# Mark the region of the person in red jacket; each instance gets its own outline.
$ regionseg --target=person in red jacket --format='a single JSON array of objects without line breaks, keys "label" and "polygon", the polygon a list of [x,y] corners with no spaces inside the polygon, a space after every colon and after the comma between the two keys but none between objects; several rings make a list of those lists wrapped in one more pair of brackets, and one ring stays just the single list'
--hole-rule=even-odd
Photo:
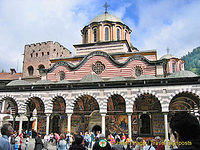
[{"label": "person in red jacket", "polygon": [[156,150],[165,150],[165,147],[162,141],[161,142],[161,138],[158,136],[156,137],[155,138],[155,139],[157,146]]}]

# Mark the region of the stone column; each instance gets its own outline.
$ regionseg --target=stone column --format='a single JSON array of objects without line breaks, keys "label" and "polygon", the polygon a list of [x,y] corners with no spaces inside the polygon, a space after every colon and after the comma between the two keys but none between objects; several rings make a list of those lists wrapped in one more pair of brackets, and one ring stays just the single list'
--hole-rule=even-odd
[{"label": "stone column", "polygon": [[15,129],[15,125],[16,115],[13,115],[13,124],[12,124],[14,131]]},{"label": "stone column", "polygon": [[4,113],[5,109],[5,100],[3,100],[2,104],[1,113]]},{"label": "stone column", "polygon": [[105,134],[105,118],[106,114],[101,114],[102,118],[102,134],[106,135]]},{"label": "stone column", "polygon": [[37,133],[37,126],[38,122],[37,115],[35,117],[35,127],[34,129]]},{"label": "stone column", "polygon": [[67,131],[70,132],[71,132],[71,118],[72,114],[70,113],[71,114],[67,114],[68,118],[68,124]]},{"label": "stone column", "polygon": [[128,114],[128,124],[129,138],[133,139],[132,138],[132,134],[131,121],[131,114]]},{"label": "stone column", "polygon": [[168,140],[169,140],[168,135],[168,117],[166,112],[164,115],[164,119],[165,133],[165,142],[166,140],[165,149],[168,150],[169,149]]},{"label": "stone column", "polygon": [[46,122],[46,135],[49,135],[49,130],[50,118],[50,114],[46,114],[47,117]]},{"label": "stone column", "polygon": [[22,132],[23,117],[21,113],[19,119],[20,119],[19,124],[19,134],[23,133]]}]

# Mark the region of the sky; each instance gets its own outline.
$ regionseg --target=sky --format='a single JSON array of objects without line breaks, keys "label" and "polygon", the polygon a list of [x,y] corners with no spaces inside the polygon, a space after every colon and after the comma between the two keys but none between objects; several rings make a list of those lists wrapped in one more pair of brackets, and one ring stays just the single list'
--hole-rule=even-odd
[{"label": "sky", "polygon": [[[23,60],[24,46],[28,44],[50,41],[58,42],[74,53],[74,44],[81,44],[81,34],[80,30],[92,20],[96,16],[104,13],[105,10],[103,6],[105,4],[106,0],[0,0],[0,67],[0,71],[9,71],[10,68],[15,68],[18,72],[22,71],[22,64]],[[132,29],[131,40],[133,46],[137,47],[140,51],[153,49],[157,50],[158,58],[167,53],[167,48],[169,48],[171,54],[179,58],[191,51],[195,48],[200,46],[200,0],[107,0],[108,5],[109,3],[108,13],[115,15],[123,20],[124,23]]]}]

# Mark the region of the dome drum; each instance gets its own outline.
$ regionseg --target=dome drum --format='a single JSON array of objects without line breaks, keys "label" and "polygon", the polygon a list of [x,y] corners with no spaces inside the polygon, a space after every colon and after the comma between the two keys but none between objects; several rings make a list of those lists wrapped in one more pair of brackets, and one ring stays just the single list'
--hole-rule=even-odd
[{"label": "dome drum", "polygon": [[132,32],[130,28],[122,22],[122,20],[113,15],[108,14],[104,14],[96,17],[87,25],[81,30],[82,36],[83,41],[82,39],[83,44],[99,42],[108,41],[127,40],[130,45],[130,36],[131,32]]}]

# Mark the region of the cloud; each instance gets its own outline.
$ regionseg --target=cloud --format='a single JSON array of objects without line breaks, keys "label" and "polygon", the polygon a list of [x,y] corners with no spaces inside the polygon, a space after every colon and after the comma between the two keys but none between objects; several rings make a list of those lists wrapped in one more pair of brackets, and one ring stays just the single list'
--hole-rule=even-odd
[{"label": "cloud", "polygon": [[88,7],[94,10],[92,5],[91,0],[86,1],[82,0],[73,0],[75,1],[64,0],[8,0],[0,1],[0,35],[1,33],[0,42],[0,52],[4,55],[0,55],[0,69],[8,69],[12,67],[17,68],[17,63],[19,68],[22,68],[22,64],[23,58],[22,54],[24,50],[24,45],[46,41],[56,41],[60,43],[72,51],[74,50],[73,45],[81,42],[81,37],[80,32],[81,28],[88,23],[88,17],[90,17]]},{"label": "cloud", "polygon": [[178,57],[182,56],[190,50],[190,51],[194,48],[200,45],[200,20],[198,19],[200,12],[200,1],[192,1],[191,3],[187,3],[183,1],[173,1],[161,0],[163,1],[158,1],[154,3],[139,3],[139,22],[138,26],[134,26],[135,30],[135,40],[134,45],[140,49],[157,49],[159,56],[166,54],[166,48],[169,47],[172,54]]},{"label": "cloud", "polygon": [[[24,45],[46,41],[56,41],[72,51],[74,51],[73,44],[81,43],[81,34],[80,30],[93,18],[98,15],[104,13],[103,5],[105,1],[95,0],[48,0],[0,0],[0,49],[0,70],[2,69],[17,68],[21,70],[22,66],[24,47]],[[109,8],[109,12],[119,17],[133,30],[132,35],[132,44],[141,50],[157,49],[159,56],[165,54],[167,46],[171,49],[171,53],[177,56],[181,56],[196,47],[200,45],[200,22],[199,18],[200,10],[200,1],[182,1],[176,0],[172,1],[166,0],[155,1],[143,0],[133,0],[119,1],[111,0],[107,2],[112,6]]]}]

